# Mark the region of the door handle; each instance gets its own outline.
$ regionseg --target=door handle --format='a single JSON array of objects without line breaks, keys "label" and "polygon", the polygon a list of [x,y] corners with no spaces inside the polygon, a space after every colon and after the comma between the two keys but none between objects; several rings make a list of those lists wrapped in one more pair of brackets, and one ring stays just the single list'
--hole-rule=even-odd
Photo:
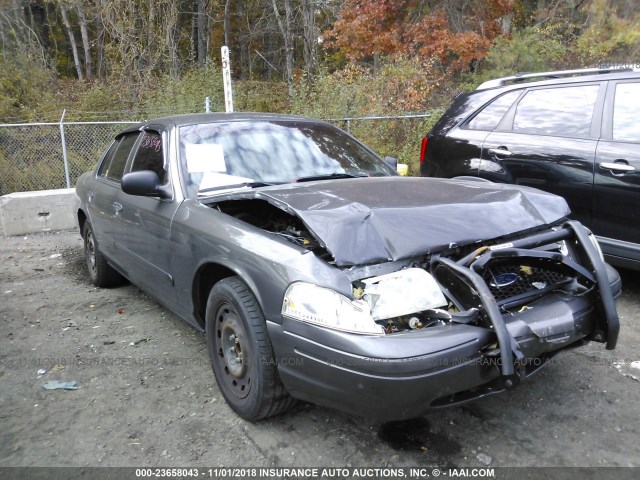
[{"label": "door handle", "polygon": [[512,156],[512,152],[507,149],[506,147],[502,146],[501,146],[497,148],[489,148],[488,153],[493,155],[500,156]]},{"label": "door handle", "polygon": [[116,215],[120,213],[123,209],[123,207],[120,203],[116,202],[115,202],[112,204]]},{"label": "door handle", "polygon": [[637,169],[633,166],[629,165],[625,163],[613,162],[603,162],[598,165],[602,169],[623,173],[631,172]]}]

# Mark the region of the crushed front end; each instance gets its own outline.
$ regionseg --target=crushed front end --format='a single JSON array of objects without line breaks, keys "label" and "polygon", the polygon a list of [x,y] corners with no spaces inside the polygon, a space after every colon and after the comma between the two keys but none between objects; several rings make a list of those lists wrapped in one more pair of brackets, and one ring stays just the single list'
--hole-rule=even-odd
[{"label": "crushed front end", "polygon": [[[453,306],[452,318],[459,315],[495,332],[496,343],[485,347],[481,353],[483,359],[495,359],[501,375],[497,384],[509,388],[519,383],[561,349],[577,345],[586,340],[605,342],[607,350],[615,348],[619,330],[619,321],[614,301],[621,291],[620,278],[616,271],[604,262],[595,237],[578,222],[569,221],[558,228],[497,245],[485,245],[458,259],[439,257],[432,259],[433,272]],[[451,403],[457,399],[453,396],[448,399]]]},{"label": "crushed front end", "polygon": [[[284,297],[282,324],[268,322],[284,384],[292,395],[301,399],[360,415],[388,419],[417,417],[432,408],[457,404],[515,387],[560,351],[591,341],[604,342],[607,349],[613,349],[617,341],[619,322],[614,300],[621,290],[619,274],[604,262],[595,238],[579,222],[565,221],[554,226],[471,245],[450,245],[446,249],[407,259],[366,266],[351,266],[342,270],[352,284],[352,296],[341,296],[347,320],[340,325],[340,313],[319,311],[317,305],[335,304],[322,290],[294,291],[295,282]],[[323,321],[335,313],[337,319],[329,329]],[[349,314],[354,311],[362,311],[362,319]]]}]

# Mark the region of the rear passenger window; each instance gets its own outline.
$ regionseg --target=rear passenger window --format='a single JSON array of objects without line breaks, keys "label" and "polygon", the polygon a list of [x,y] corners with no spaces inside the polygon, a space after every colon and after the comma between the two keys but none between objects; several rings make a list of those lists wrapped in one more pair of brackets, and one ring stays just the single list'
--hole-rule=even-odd
[{"label": "rear passenger window", "polygon": [[613,140],[632,142],[640,142],[640,129],[638,123],[638,113],[640,110],[640,83],[621,83],[616,85],[613,119]]},{"label": "rear passenger window", "polygon": [[160,184],[165,184],[167,179],[164,167],[164,161],[162,145],[162,138],[160,133],[153,131],[146,131],[140,143],[137,151],[135,155],[131,169],[132,172],[136,171],[149,170],[154,171],[158,176]]},{"label": "rear passenger window", "polygon": [[593,113],[598,92],[599,85],[580,86],[542,89],[529,91],[518,104],[514,118],[513,131],[518,132],[545,135],[579,137],[589,137]]},{"label": "rear passenger window", "polygon": [[139,134],[138,132],[134,132],[125,135],[121,138],[116,147],[110,160],[106,159],[101,168],[99,174],[112,180],[120,182],[123,175],[127,160],[131,151],[131,150],[137,139]]},{"label": "rear passenger window", "polygon": [[494,130],[500,121],[520,94],[522,91],[513,91],[499,97],[487,106],[468,123],[467,128],[475,130]]},{"label": "rear passenger window", "polygon": [[104,158],[99,168],[98,173],[99,176],[105,176],[105,173],[108,169],[111,163],[114,154],[119,144],[119,140],[117,140],[112,143],[104,157]]}]

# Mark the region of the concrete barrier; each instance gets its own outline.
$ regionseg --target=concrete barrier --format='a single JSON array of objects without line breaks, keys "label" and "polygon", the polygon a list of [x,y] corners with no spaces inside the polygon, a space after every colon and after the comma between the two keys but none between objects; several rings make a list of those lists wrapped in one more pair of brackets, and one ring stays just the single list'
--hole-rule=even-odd
[{"label": "concrete barrier", "polygon": [[12,193],[0,197],[0,217],[5,236],[70,229],[76,227],[75,208],[76,203],[75,188],[67,189]]}]

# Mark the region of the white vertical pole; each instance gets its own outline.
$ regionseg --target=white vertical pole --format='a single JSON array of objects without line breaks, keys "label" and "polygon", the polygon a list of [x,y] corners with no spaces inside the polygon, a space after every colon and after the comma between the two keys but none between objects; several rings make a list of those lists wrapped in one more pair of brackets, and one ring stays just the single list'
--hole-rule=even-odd
[{"label": "white vertical pole", "polygon": [[233,100],[231,80],[231,76],[229,54],[229,50],[227,46],[221,46],[222,67],[223,79],[225,102],[225,110],[227,113],[231,113],[234,111],[233,106]]},{"label": "white vertical pole", "polygon": [[69,188],[71,187],[69,168],[68,158],[67,154],[66,143],[64,128],[64,118],[66,114],[66,109],[64,109],[59,124],[61,139],[63,157],[65,173],[66,186]]},{"label": "white vertical pole", "polygon": [[210,113],[211,111],[211,101],[210,97],[207,96],[205,99],[205,113]]}]

